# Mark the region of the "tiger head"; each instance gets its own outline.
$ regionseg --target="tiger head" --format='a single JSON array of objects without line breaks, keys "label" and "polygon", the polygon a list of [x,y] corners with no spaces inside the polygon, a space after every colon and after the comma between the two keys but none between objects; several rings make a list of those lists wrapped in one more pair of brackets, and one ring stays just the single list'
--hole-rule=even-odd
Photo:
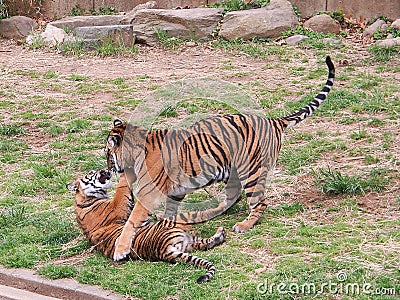
[{"label": "tiger head", "polygon": [[123,139],[127,124],[116,118],[113,123],[114,127],[110,132],[107,138],[106,143],[105,150],[107,161],[108,169],[121,174],[124,170],[123,166],[122,151],[122,147]]},{"label": "tiger head", "polygon": [[67,189],[71,191],[75,191],[77,194],[76,200],[76,204],[80,206],[85,206],[85,203],[92,203],[94,199],[103,199],[107,198],[107,192],[112,186],[111,176],[111,172],[107,169],[102,169],[97,171],[90,171],[87,175],[73,183],[67,185]]}]

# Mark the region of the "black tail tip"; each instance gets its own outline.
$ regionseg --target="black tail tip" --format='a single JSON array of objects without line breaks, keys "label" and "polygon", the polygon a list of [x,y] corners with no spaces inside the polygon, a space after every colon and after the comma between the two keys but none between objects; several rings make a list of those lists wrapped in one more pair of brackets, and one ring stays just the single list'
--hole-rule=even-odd
[{"label": "black tail tip", "polygon": [[330,69],[334,70],[334,66],[332,61],[329,55],[325,58],[327,59],[325,60],[328,67]]},{"label": "black tail tip", "polygon": [[206,282],[210,280],[210,277],[206,275],[204,275],[202,276],[197,279],[197,283],[200,284]]}]

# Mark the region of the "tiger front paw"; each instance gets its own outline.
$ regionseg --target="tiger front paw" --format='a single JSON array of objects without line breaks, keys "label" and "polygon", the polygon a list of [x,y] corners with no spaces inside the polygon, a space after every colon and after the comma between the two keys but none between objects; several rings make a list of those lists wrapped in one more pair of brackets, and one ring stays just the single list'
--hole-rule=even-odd
[{"label": "tiger front paw", "polygon": [[233,231],[238,233],[242,233],[246,231],[247,231],[252,228],[252,226],[243,221],[244,222],[238,222],[234,225],[232,229],[233,229]]},{"label": "tiger front paw", "polygon": [[127,257],[128,254],[130,254],[132,239],[129,239],[127,242],[122,239],[121,240],[119,236],[116,241],[115,244],[115,248],[113,256],[113,260],[115,261],[119,261]]}]

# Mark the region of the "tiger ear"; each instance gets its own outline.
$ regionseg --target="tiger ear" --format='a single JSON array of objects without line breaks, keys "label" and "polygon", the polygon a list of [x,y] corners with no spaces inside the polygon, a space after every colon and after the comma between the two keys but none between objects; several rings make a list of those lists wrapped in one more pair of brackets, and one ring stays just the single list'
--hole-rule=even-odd
[{"label": "tiger ear", "polygon": [[76,183],[67,184],[66,186],[69,191],[77,191],[78,189],[78,182],[74,182]]},{"label": "tiger ear", "polygon": [[123,124],[123,122],[119,119],[115,119],[113,123],[114,126],[119,126]]}]

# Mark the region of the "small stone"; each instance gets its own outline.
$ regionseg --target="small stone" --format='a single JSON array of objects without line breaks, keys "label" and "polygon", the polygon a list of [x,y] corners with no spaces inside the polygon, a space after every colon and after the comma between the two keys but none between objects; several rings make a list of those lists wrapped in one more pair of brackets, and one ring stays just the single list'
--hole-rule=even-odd
[{"label": "small stone", "polygon": [[187,41],[185,44],[186,46],[191,47],[195,47],[197,45],[196,42],[192,41]]},{"label": "small stone", "polygon": [[268,270],[268,267],[266,266],[259,268],[255,270],[255,272],[257,275],[265,272]]},{"label": "small stone", "polygon": [[309,39],[309,37],[304,35],[294,35],[285,39],[284,42],[289,45],[297,45],[301,42],[305,40]]},{"label": "small stone", "polygon": [[400,30],[400,18],[398,19],[397,19],[390,25],[395,29],[396,29]]},{"label": "small stone", "polygon": [[303,28],[318,32],[327,33],[339,34],[341,29],[341,27],[339,23],[327,14],[320,14],[322,15],[317,15],[311,18],[304,23]]}]

